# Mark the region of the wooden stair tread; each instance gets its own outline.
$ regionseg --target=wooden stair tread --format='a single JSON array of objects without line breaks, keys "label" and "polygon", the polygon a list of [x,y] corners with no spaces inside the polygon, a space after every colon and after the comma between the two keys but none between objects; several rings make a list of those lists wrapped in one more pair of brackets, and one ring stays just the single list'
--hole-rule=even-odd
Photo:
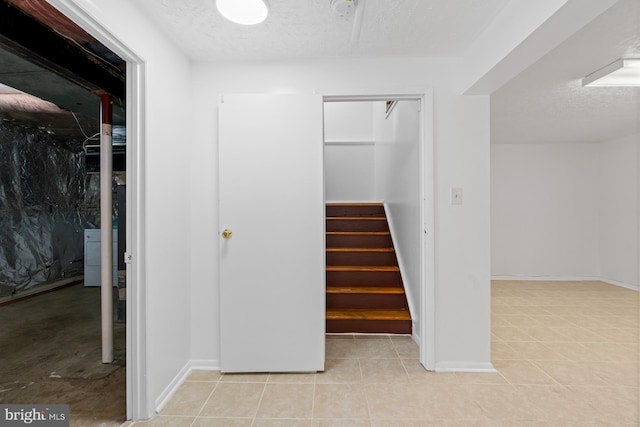
[{"label": "wooden stair tread", "polygon": [[367,309],[327,309],[326,316],[326,320],[386,320],[411,321],[411,318],[407,310]]},{"label": "wooden stair tread", "polygon": [[330,285],[326,287],[326,292],[329,294],[397,294],[404,294],[404,288],[397,286],[380,286],[376,287],[372,286],[350,286]]},{"label": "wooden stair tread", "polygon": [[339,207],[346,206],[344,207],[355,206],[382,206],[385,204],[381,202],[356,202],[352,203],[346,202],[329,202],[325,205],[328,206],[334,207]]},{"label": "wooden stair tread", "polygon": [[332,216],[328,216],[327,215],[326,220],[331,221],[343,221],[341,220],[348,221],[386,221],[386,217],[382,216],[370,216],[362,217],[364,216],[356,217],[350,217]]},{"label": "wooden stair tread", "polygon": [[383,253],[394,252],[394,247],[379,247],[365,248],[367,247],[361,248],[349,248],[331,247],[326,248],[326,252],[340,253],[359,252]]},{"label": "wooden stair tread", "polygon": [[361,236],[372,235],[381,236],[390,235],[390,232],[386,231],[327,231],[326,234],[329,235],[340,235],[347,236],[352,235]]},{"label": "wooden stair tread", "polygon": [[332,266],[327,266],[326,269],[327,272],[333,272],[356,271],[368,271],[391,272],[399,272],[399,267],[397,266],[349,266],[336,265]]}]

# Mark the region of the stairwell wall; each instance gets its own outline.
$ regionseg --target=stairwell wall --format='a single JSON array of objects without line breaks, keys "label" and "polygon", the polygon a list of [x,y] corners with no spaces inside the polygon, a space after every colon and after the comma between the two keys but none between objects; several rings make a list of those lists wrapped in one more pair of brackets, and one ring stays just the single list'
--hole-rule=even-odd
[{"label": "stairwell wall", "polygon": [[375,159],[375,180],[376,200],[384,201],[397,255],[412,316],[414,335],[421,336],[420,326],[419,299],[422,294],[420,284],[421,276],[420,271],[421,237],[420,214],[422,195],[422,186],[418,178],[421,174],[421,123],[417,101],[399,101],[387,118],[385,113],[386,107],[385,103],[376,103],[374,111]]}]

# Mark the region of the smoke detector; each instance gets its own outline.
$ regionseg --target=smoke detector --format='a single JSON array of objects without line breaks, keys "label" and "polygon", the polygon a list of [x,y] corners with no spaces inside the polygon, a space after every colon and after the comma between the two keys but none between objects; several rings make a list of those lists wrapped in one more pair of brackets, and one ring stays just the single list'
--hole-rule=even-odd
[{"label": "smoke detector", "polygon": [[343,18],[347,18],[354,13],[357,4],[356,0],[330,0],[330,4],[332,12],[336,15]]}]

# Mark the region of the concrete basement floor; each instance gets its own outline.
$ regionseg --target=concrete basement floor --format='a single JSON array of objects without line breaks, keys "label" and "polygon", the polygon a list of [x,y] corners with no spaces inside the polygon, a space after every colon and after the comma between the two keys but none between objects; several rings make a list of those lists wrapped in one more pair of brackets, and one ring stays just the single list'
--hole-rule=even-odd
[{"label": "concrete basement floor", "polygon": [[70,404],[71,426],[119,426],[126,418],[125,323],[114,323],[114,353],[116,360],[111,364],[101,364],[100,289],[77,284],[6,305],[0,307],[0,403],[49,404]]}]

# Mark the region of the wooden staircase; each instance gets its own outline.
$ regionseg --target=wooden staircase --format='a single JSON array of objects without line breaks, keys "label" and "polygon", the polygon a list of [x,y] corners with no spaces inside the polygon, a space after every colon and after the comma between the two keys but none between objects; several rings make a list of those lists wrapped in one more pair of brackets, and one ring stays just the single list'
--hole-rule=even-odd
[{"label": "wooden staircase", "polygon": [[382,203],[326,203],[326,333],[378,333],[411,334],[412,324],[401,276],[383,205]]}]

